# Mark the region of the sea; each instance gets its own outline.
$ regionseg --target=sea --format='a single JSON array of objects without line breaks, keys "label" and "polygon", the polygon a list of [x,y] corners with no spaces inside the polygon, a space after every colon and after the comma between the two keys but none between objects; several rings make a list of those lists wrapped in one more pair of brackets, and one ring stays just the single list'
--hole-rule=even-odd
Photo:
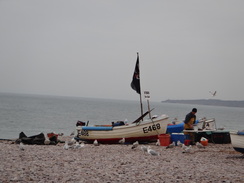
[{"label": "sea", "polygon": [[[91,98],[75,97],[53,96],[22,94],[18,94],[0,93],[0,139],[15,139],[19,137],[19,133],[23,132],[28,136],[44,133],[44,134],[52,132],[57,133],[62,133],[65,135],[70,135],[75,129],[77,120],[87,122],[91,125],[104,124],[111,124],[111,122],[122,121],[128,121],[128,124],[140,117],[141,111],[139,101]],[[149,108],[152,109],[151,115],[158,115],[165,114],[169,116],[169,120],[172,121],[176,118],[180,121],[184,119],[186,114],[190,112],[194,107],[198,109],[197,118],[201,118],[205,117],[209,119],[215,118],[217,128],[224,128],[229,131],[236,131],[244,129],[244,108],[231,107],[211,106],[202,105],[182,104],[155,102],[149,101]],[[148,102],[144,100],[143,104],[144,112],[146,112],[148,108]]]}]

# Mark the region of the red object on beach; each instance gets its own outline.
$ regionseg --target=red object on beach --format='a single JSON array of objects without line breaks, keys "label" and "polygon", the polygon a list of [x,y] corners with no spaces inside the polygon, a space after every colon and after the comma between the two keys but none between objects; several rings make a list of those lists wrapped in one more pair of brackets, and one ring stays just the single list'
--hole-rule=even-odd
[{"label": "red object on beach", "polygon": [[53,136],[57,136],[55,137],[58,138],[58,134],[52,133],[47,133],[47,135],[49,139],[53,137]]},{"label": "red object on beach", "polygon": [[204,140],[206,141],[200,141],[200,142],[203,146],[207,146],[208,144],[208,140]]},{"label": "red object on beach", "polygon": [[191,140],[185,140],[184,143],[187,147],[188,146],[191,144]]},{"label": "red object on beach", "polygon": [[158,138],[160,142],[160,146],[169,146],[171,141],[170,140],[170,135],[168,134],[162,134],[158,135]]}]

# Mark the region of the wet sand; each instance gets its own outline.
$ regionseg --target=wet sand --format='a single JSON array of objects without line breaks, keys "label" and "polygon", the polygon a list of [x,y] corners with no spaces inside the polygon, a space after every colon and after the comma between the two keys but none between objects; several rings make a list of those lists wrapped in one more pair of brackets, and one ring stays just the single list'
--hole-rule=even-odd
[{"label": "wet sand", "polygon": [[[60,143],[56,145],[25,145],[23,150],[20,149],[18,144],[8,141],[0,141],[0,182],[65,182],[102,183],[109,183],[120,182],[124,183],[135,182],[147,183],[158,182],[199,182],[203,183],[212,182],[244,182],[244,155],[235,151],[230,144],[208,144],[205,149],[200,149],[193,145],[191,153],[182,153],[182,147],[167,148],[162,146],[157,146],[154,144],[148,144],[144,146],[149,146],[153,149],[161,154],[158,156],[153,156],[142,152],[140,145],[136,149],[131,149],[132,145],[123,145],[119,144],[113,145],[103,145],[95,146],[92,144],[85,144],[85,146],[79,149],[70,149],[66,150],[63,148],[64,144]],[[72,137],[59,137],[59,140],[70,140]]]}]

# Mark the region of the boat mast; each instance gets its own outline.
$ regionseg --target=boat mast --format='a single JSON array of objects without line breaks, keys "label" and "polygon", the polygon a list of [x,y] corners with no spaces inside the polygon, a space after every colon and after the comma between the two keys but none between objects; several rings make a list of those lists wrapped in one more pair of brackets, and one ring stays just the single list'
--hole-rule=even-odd
[{"label": "boat mast", "polygon": [[[139,57],[139,52],[137,52],[138,68],[139,72],[138,71],[139,77],[139,82],[140,94],[139,92],[140,96],[140,105],[141,111],[141,115],[143,115],[143,110],[142,97],[141,92],[140,79],[140,70]],[[143,122],[143,117],[142,120]]]},{"label": "boat mast", "polygon": [[[141,92],[140,79],[140,75],[139,60],[139,54],[137,51],[137,59],[134,72],[133,75],[133,76],[131,84],[132,89],[136,91],[140,96],[140,101],[141,115],[143,115],[143,110],[142,99]],[[143,117],[142,120],[143,122]]]}]

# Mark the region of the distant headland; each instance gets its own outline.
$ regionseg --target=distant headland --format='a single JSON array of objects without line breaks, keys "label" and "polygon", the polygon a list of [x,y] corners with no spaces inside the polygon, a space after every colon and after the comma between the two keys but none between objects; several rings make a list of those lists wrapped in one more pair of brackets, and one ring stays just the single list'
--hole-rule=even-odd
[{"label": "distant headland", "polygon": [[204,99],[188,100],[173,100],[167,99],[169,100],[162,101],[160,102],[167,103],[174,103],[189,104],[206,105],[214,106],[218,106],[235,107],[239,107],[244,108],[244,101],[237,101],[225,100],[209,99]]}]

